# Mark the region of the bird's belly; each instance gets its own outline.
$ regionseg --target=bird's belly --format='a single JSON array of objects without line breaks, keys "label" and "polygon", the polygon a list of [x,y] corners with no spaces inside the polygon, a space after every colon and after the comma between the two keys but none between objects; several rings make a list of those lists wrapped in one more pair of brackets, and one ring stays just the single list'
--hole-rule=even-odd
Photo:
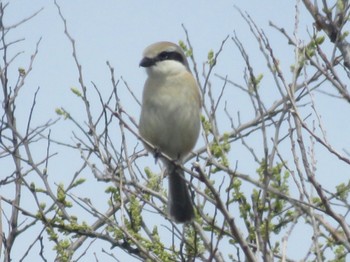
[{"label": "bird's belly", "polygon": [[141,121],[147,121],[147,125],[140,125],[148,128],[140,129],[141,135],[155,146],[159,148],[162,152],[175,159],[183,157],[191,151],[195,144],[199,134],[200,125],[199,120],[199,109],[196,104],[191,103],[185,99],[177,103],[174,101],[170,101],[163,103],[155,103],[147,106],[148,110],[147,111],[143,110],[141,117]]}]

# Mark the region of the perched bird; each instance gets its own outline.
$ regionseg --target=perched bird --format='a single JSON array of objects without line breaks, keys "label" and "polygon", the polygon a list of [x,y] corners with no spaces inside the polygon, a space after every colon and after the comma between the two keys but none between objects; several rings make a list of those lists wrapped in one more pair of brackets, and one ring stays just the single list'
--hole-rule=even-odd
[{"label": "perched bird", "polygon": [[[174,162],[182,164],[185,156],[189,154],[194,147],[198,138],[200,130],[200,124],[201,102],[198,85],[189,68],[188,62],[185,55],[179,46],[170,42],[157,42],[147,47],[144,51],[140,66],[145,68],[148,76],[144,86],[141,113],[139,125],[139,132],[141,136],[158,150],[175,161],[170,161],[163,157],[161,159],[165,166],[169,182],[168,211],[172,220],[178,223],[190,222],[194,216],[194,210],[185,179],[183,170],[174,164]],[[145,144],[146,150],[155,151]]]}]

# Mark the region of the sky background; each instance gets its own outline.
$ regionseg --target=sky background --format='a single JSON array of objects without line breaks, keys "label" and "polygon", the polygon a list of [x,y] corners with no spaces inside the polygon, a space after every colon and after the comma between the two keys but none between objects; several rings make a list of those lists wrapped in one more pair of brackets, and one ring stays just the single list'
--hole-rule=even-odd
[{"label": "sky background", "polygon": [[[205,0],[186,1],[182,0],[177,1],[133,0],[126,1],[108,0],[98,1],[79,0],[75,1],[58,1],[67,24],[70,35],[75,39],[78,59],[82,67],[85,82],[88,88],[92,88],[91,81],[95,83],[105,98],[110,94],[111,88],[110,74],[106,60],[115,68],[115,77],[124,79],[140,100],[143,84],[146,77],[145,72],[138,66],[144,48],[154,42],[165,40],[175,42],[186,39],[182,24],[187,28],[194,51],[195,58],[199,64],[206,61],[209,50],[217,51],[226,36],[236,34],[249,54],[256,73],[266,73],[266,63],[259,51],[257,44],[235,6],[245,12],[249,13],[259,27],[263,28],[270,41],[276,56],[280,58],[282,69],[287,73],[294,59],[293,49],[282,35],[268,25],[270,21],[287,30],[292,36],[295,20],[295,1],[265,0],[240,1],[236,0],[209,1]],[[39,9],[44,8],[37,16],[11,31],[7,38],[13,40],[24,39],[9,49],[10,55],[22,52],[11,65],[10,80],[15,85],[18,74],[17,68],[27,68],[37,42],[41,38],[39,49],[32,71],[26,80],[26,84],[18,99],[17,117],[19,126],[24,130],[35,91],[40,86],[35,113],[33,120],[33,126],[44,123],[49,119],[57,119],[55,108],[64,107],[78,119],[85,114],[81,110],[82,106],[69,88],[79,86],[77,69],[74,63],[71,45],[64,33],[64,27],[53,1],[43,0],[11,0],[4,15],[5,26],[14,24],[29,16]],[[327,130],[330,141],[340,150],[350,142],[348,136],[346,142],[339,133],[343,134],[349,130],[349,121],[334,121],[345,108],[340,102],[324,108],[323,103],[327,103],[328,99],[321,96],[317,97],[324,122],[330,123],[331,129]],[[219,60],[215,72],[243,85],[243,71],[245,66],[239,53],[233,42],[229,39]],[[65,157],[58,157],[50,162],[50,179],[57,182],[66,181],[65,176],[70,174],[80,165],[71,159],[80,159],[74,152],[56,150]],[[323,174],[334,174],[330,183],[338,181],[335,174],[345,174],[346,166],[327,164],[320,148],[319,167]],[[310,15],[302,8],[300,9],[298,38],[303,41],[313,29]],[[52,131],[52,137],[71,142],[72,131],[67,122],[60,120]],[[131,98],[129,93],[121,91],[121,101],[127,111],[138,120],[140,108]],[[266,90],[263,94],[264,98],[272,104],[276,97],[272,92],[277,92],[273,87],[274,83],[269,77],[264,78],[263,86]],[[232,114],[238,111],[249,111],[247,100],[232,96]],[[303,243],[298,243],[291,251],[303,248]],[[243,115],[242,119],[248,121],[252,115]],[[320,177],[324,181],[330,180],[328,175]],[[241,161],[242,169],[250,163]],[[86,255],[92,259],[92,251]],[[248,155],[241,153],[242,159]],[[220,88],[223,82],[217,81]],[[233,149],[234,153],[241,154],[237,150]],[[6,189],[10,195],[12,189]],[[90,100],[94,101],[93,92]],[[86,188],[93,195],[93,190]],[[102,190],[106,185],[100,185]],[[20,250],[22,246],[15,245]]]}]

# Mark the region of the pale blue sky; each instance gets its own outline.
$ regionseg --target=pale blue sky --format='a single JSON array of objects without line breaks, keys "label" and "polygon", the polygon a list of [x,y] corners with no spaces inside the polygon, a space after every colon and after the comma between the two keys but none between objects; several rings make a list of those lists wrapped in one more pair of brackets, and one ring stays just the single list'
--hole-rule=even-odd
[{"label": "pale blue sky", "polygon": [[[146,74],[138,66],[143,49],[151,43],[162,40],[177,42],[185,39],[185,34],[180,24],[184,24],[189,32],[196,60],[199,64],[206,60],[207,54],[210,49],[217,51],[223,39],[228,35],[232,36],[234,30],[248,52],[257,73],[267,73],[266,64],[260,53],[256,42],[250,33],[246,24],[234,6],[248,12],[259,27],[263,28],[269,37],[276,56],[280,58],[282,67],[287,73],[294,59],[293,48],[287,45],[286,39],[267,24],[272,21],[292,34],[294,26],[295,8],[295,1],[265,0],[238,1],[207,1],[169,1],[141,0],[117,1],[108,0],[100,1],[80,0],[78,1],[58,1],[67,22],[70,34],[76,41],[77,55],[82,66],[86,86],[91,87],[92,80],[106,97],[111,91],[110,73],[105,61],[109,61],[114,68],[116,77],[123,77],[140,99]],[[56,119],[55,108],[62,106],[79,118],[82,106],[70,91],[71,87],[79,86],[77,70],[74,64],[71,46],[63,31],[63,25],[53,1],[43,0],[11,0],[5,15],[5,24],[12,24],[31,14],[42,7],[43,11],[30,21],[11,31],[9,38],[13,39],[26,38],[9,51],[13,54],[19,51],[25,51],[13,63],[10,75],[13,86],[15,84],[18,66],[26,68],[39,38],[42,38],[33,69],[19,98],[18,114],[19,126],[25,127],[34,92],[39,85],[41,89],[37,99],[37,113],[33,120],[33,124],[41,124],[51,118]],[[216,72],[243,85],[243,75],[244,63],[232,41],[228,40],[224,51],[219,59]],[[80,159],[75,152],[65,152],[63,157],[59,156],[51,161],[50,180],[58,182],[67,181],[64,176],[73,174],[76,164],[72,159]],[[341,151],[345,145],[350,145],[349,136],[345,136],[344,132],[349,129],[349,121],[335,121],[328,131],[329,139]],[[327,181],[332,173],[332,181],[337,181],[337,174],[344,175],[346,166],[326,164],[327,158],[323,158],[323,149],[319,147],[320,151],[318,167],[323,175],[320,179]],[[330,107],[323,107],[329,98],[318,96],[323,122],[332,121],[344,110],[344,105],[335,101]],[[52,137],[70,142],[71,131],[66,121],[60,121],[52,131]],[[299,36],[300,40],[307,39],[307,30],[312,32],[310,15],[302,8],[300,15]],[[137,119],[140,109],[135,102],[130,103],[130,95],[126,92],[121,94],[124,107]],[[278,91],[273,89],[274,83],[267,75],[263,82],[264,94],[272,102],[277,99],[273,94]],[[231,101],[235,102],[232,106],[232,114],[238,111],[250,111],[246,107],[247,100],[235,97]],[[241,161],[246,157],[250,160],[240,162],[243,170],[248,172],[251,159],[247,152],[242,153],[234,147],[233,151]],[[302,246],[296,237],[295,245],[290,252]],[[96,191],[86,186],[87,192],[94,196]],[[91,259],[82,261],[92,261],[94,252],[88,252],[87,257]],[[251,115],[242,115],[242,120],[249,120]],[[106,185],[100,185],[101,193]],[[15,248],[21,249],[18,242]],[[101,201],[106,198],[102,194]],[[222,83],[218,81],[220,88]]]}]

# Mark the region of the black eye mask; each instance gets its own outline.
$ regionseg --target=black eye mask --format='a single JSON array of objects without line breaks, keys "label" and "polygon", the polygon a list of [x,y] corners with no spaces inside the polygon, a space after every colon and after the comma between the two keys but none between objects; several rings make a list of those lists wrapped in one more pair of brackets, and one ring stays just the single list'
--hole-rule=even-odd
[{"label": "black eye mask", "polygon": [[142,59],[139,65],[139,66],[144,67],[150,67],[154,65],[158,62],[160,61],[171,60],[177,61],[183,64],[184,64],[184,60],[182,55],[180,53],[173,51],[172,52],[168,51],[163,51],[157,56],[153,58],[145,57]]},{"label": "black eye mask", "polygon": [[173,52],[163,51],[165,52],[161,52],[156,58],[155,57],[156,61],[173,60],[178,61],[183,64],[184,62],[182,55],[177,52]]}]

